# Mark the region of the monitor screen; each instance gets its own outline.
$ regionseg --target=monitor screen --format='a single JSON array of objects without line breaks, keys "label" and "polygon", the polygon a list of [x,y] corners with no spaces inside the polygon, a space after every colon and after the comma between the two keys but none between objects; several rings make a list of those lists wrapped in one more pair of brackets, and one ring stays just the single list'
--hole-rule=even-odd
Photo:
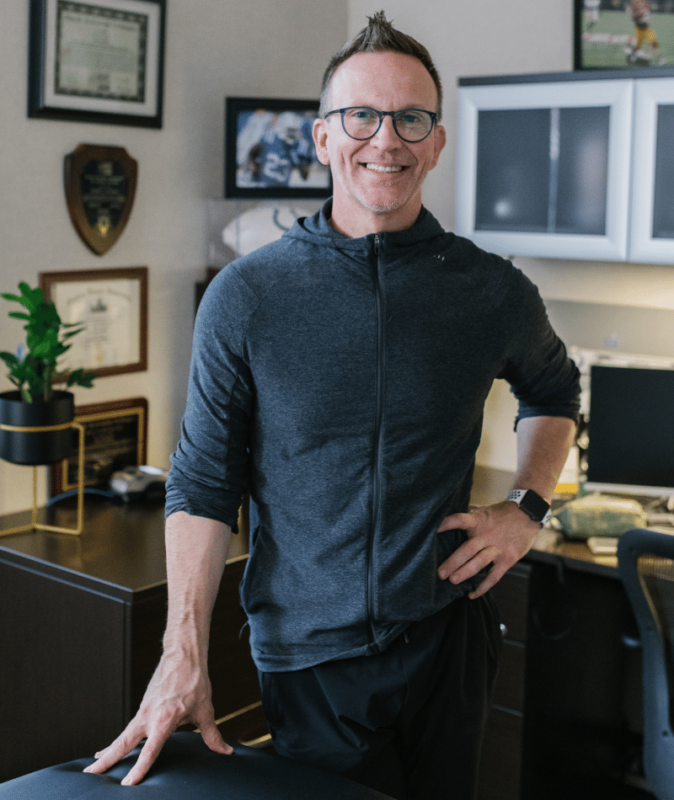
[{"label": "monitor screen", "polygon": [[674,495],[674,370],[631,367],[593,365],[590,372],[589,423],[589,437],[587,453],[587,481],[584,487],[590,490],[622,492],[635,495]]}]

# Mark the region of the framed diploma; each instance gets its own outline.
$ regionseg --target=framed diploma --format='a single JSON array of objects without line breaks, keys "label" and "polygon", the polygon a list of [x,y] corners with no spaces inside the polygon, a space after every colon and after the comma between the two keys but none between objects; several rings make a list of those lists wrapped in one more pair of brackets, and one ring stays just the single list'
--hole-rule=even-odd
[{"label": "framed diploma", "polygon": [[46,298],[53,301],[63,322],[84,324],[84,331],[72,339],[71,347],[61,360],[64,370],[57,377],[57,381],[67,376],[69,364],[78,365],[99,376],[106,376],[147,370],[147,333],[148,273],[147,267],[126,268],[100,269],[88,271],[44,272],[39,275],[40,285]]},{"label": "framed diploma", "polygon": [[162,122],[166,0],[30,0],[30,30],[28,84],[28,116],[48,118],[161,128]]},{"label": "framed diploma", "polygon": [[[139,466],[146,463],[147,443],[148,400],[140,397],[80,406],[75,407],[75,420],[84,426],[85,446],[84,482],[86,487],[106,488],[113,472],[129,466]],[[74,430],[72,455],[51,467],[50,493],[52,497],[77,488],[78,478],[77,434]]]}]

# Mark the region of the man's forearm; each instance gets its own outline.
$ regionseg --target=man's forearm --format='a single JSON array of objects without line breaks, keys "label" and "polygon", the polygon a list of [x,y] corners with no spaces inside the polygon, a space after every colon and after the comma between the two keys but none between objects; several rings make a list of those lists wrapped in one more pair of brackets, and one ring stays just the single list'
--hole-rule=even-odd
[{"label": "man's forearm", "polygon": [[166,524],[166,546],[168,589],[168,616],[164,644],[164,651],[179,647],[198,648],[200,658],[205,660],[208,647],[211,615],[223,573],[229,548],[231,529],[225,524],[206,518],[192,516],[184,512],[176,512],[168,517]]},{"label": "man's forearm", "polygon": [[569,418],[540,416],[524,418],[519,421],[517,431],[518,466],[513,488],[518,489],[531,489],[550,502],[570,448],[573,443],[576,430],[576,423]]}]

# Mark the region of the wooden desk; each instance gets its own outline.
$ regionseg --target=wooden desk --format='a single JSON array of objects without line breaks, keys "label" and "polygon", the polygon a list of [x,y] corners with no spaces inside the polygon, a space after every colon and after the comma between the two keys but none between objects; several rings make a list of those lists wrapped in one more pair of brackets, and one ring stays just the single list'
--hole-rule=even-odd
[{"label": "wooden desk", "polygon": [[[123,505],[87,496],[85,507],[85,529],[81,537],[41,532],[8,536],[0,542],[0,781],[54,764],[91,754],[113,741],[136,711],[160,655],[167,603],[163,505]],[[245,560],[229,561],[213,615],[213,627],[220,632],[212,638],[209,661],[217,720],[259,700],[259,690],[246,636],[237,637],[246,620],[238,602],[238,587]],[[260,710],[235,717],[220,728],[227,739],[253,739],[267,732]],[[75,509],[57,507],[41,512],[50,524],[69,525]],[[0,519],[2,529],[22,522],[30,516],[18,514]]]},{"label": "wooden desk", "polygon": [[[135,712],[160,654],[167,599],[162,506],[120,505],[87,497],[85,531],[78,537],[40,532],[0,538],[0,780],[94,752],[112,742]],[[625,785],[619,773],[638,750],[641,694],[639,652],[625,645],[637,632],[618,576],[615,558],[593,557],[584,544],[554,541],[544,533],[531,553],[493,590],[507,626],[502,668],[485,746],[479,800],[600,800]],[[229,563],[215,608],[209,664],[218,719],[259,700],[259,690],[246,639],[236,638],[245,621],[236,594],[244,562]],[[227,722],[222,731],[230,739],[254,739],[266,731],[259,709]],[[49,522],[68,526],[75,510],[49,509]],[[0,519],[2,528],[20,522],[22,514]]]}]

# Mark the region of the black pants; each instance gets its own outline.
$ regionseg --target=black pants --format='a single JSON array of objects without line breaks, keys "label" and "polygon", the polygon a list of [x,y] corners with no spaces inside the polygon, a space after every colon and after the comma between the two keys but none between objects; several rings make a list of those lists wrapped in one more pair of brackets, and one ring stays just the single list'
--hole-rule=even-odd
[{"label": "black pants", "polygon": [[329,662],[294,672],[260,673],[263,704],[276,752],[344,775],[399,800],[474,799],[482,736],[489,709],[501,646],[498,614],[490,597],[484,596],[475,600],[460,598],[430,618],[410,625],[405,633],[381,654]]}]

